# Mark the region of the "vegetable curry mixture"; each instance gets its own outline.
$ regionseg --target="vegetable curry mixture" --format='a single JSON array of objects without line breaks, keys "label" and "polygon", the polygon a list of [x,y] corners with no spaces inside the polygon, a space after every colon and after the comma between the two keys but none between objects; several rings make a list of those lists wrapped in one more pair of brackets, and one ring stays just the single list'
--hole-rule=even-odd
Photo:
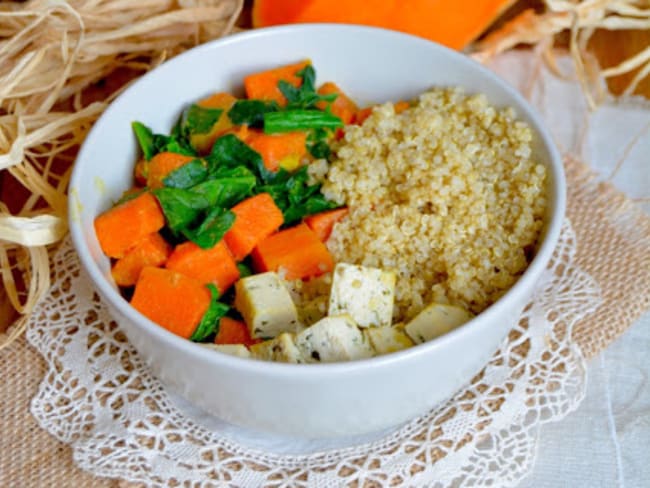
[{"label": "vegetable curry mixture", "polygon": [[[169,135],[156,134],[139,121],[132,124],[142,155],[134,170],[135,185],[113,207],[95,218],[95,230],[102,249],[112,260],[112,277],[134,308],[167,330],[221,352],[258,359],[297,363],[345,361],[393,352],[434,338],[466,322],[504,293],[524,270],[543,223],[545,170],[530,158],[530,130],[508,110],[496,112],[480,97],[467,97],[455,89],[433,90],[413,101],[359,108],[333,81],[316,87],[316,73],[309,60],[245,76],[245,99],[217,92],[187,107]],[[511,222],[503,222],[503,200],[516,200]],[[483,150],[500,160],[494,165],[473,153]],[[483,164],[492,177],[475,177],[473,171]],[[501,172],[510,185],[502,189]],[[451,266],[465,274],[459,279]],[[488,251],[478,250],[484,240]],[[490,182],[497,190],[485,191]],[[460,133],[469,140],[454,139]]]}]

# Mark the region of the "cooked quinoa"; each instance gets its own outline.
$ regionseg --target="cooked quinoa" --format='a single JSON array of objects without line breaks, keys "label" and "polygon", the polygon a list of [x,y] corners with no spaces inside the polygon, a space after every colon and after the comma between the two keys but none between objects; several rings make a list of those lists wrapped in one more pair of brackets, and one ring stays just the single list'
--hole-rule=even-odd
[{"label": "cooked quinoa", "polygon": [[409,320],[431,302],[450,303],[478,313],[491,304],[513,284],[525,269],[542,227],[546,204],[546,169],[536,161],[531,150],[532,132],[526,123],[517,120],[512,109],[499,110],[489,105],[485,95],[467,95],[459,88],[432,90],[420,96],[412,107],[398,114],[391,103],[378,106],[362,126],[348,126],[329,168],[316,165],[311,177],[325,180],[322,189],[325,196],[349,207],[349,215],[336,225],[327,244],[337,261],[394,270],[397,276],[394,320]]}]

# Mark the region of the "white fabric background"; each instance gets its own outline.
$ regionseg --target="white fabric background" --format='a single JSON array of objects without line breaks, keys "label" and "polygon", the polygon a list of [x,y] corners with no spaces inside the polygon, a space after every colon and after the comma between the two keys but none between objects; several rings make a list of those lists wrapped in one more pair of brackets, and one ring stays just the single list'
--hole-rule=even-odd
[{"label": "white fabric background", "polygon": [[[579,409],[560,422],[542,426],[535,467],[529,476],[520,484],[521,488],[567,487],[577,488],[608,487],[634,488],[650,487],[650,312],[647,312],[612,345],[589,363],[587,393]],[[529,92],[531,99],[547,122],[563,153],[570,152],[579,156],[600,174],[633,199],[647,199],[637,203],[650,214],[650,134],[650,103],[640,99],[606,103],[594,112],[589,113],[579,87],[574,80],[559,80],[542,69],[538,77],[537,64],[528,54],[512,53],[501,57],[493,65],[494,70],[524,92]],[[570,63],[564,59],[560,65],[570,73]]]}]

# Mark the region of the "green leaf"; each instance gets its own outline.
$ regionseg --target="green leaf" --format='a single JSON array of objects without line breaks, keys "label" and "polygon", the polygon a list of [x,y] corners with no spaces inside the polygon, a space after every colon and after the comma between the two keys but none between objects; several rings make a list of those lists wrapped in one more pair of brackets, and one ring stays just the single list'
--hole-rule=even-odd
[{"label": "green leaf", "polygon": [[291,105],[299,104],[301,100],[301,92],[299,88],[290,83],[285,80],[278,80],[278,87],[281,92],[287,100],[288,104],[293,104]]},{"label": "green leaf", "polygon": [[184,111],[181,120],[181,125],[180,129],[182,134],[186,136],[193,134],[204,134],[209,133],[213,126],[219,119],[223,111],[222,109],[208,108],[202,107],[193,103]]},{"label": "green leaf", "polygon": [[273,177],[273,173],[267,170],[260,155],[246,144],[232,134],[228,134],[217,139],[214,144],[210,153],[207,159],[210,172],[213,173],[223,167],[230,168],[243,166],[250,170],[259,179],[264,182],[268,181]]},{"label": "green leaf", "polygon": [[160,152],[171,152],[191,156],[196,156],[197,154],[195,150],[191,147],[187,141],[180,137],[176,136],[168,136],[160,134],[154,134],[153,139],[154,155]]},{"label": "green leaf", "polygon": [[307,137],[307,148],[312,156],[317,159],[328,159],[331,153],[329,142],[333,134],[332,129],[322,128],[318,128],[310,131]]},{"label": "green leaf", "polygon": [[302,82],[301,87],[304,91],[309,92],[315,92],[315,83],[316,75],[314,67],[310,64],[307,64],[304,68],[296,73],[298,77],[302,77]]},{"label": "green leaf", "polygon": [[150,128],[141,123],[137,121],[133,121],[131,125],[144,157],[148,162],[155,154],[154,139],[154,135]]},{"label": "green leaf", "polygon": [[208,203],[204,196],[185,189],[173,188],[160,188],[153,191],[162,208],[168,224],[171,230],[176,231],[186,228],[196,221],[202,210],[208,207]]},{"label": "green leaf", "polygon": [[336,203],[328,200],[321,194],[311,196],[304,200],[304,201],[291,204],[283,213],[285,220],[285,225],[290,225],[299,221],[306,216],[311,215],[339,207]]},{"label": "green leaf", "polygon": [[240,262],[236,265],[239,271],[240,276],[239,277],[240,279],[245,277],[250,276],[253,274],[252,270],[249,266],[242,262]]},{"label": "green leaf", "polygon": [[317,159],[327,159],[331,156],[331,151],[330,147],[328,143],[324,141],[317,141],[307,145],[308,150],[313,157]]},{"label": "green leaf", "polygon": [[261,186],[256,189],[257,193],[265,192],[269,193],[283,213],[284,219],[284,227],[289,226],[297,222],[305,216],[338,207],[337,203],[327,200],[320,192],[320,184],[308,185],[307,167],[303,166],[294,173],[289,173],[283,170],[279,170],[272,182]]},{"label": "green leaf", "polygon": [[201,224],[195,229],[191,229],[187,228],[182,230],[183,234],[190,240],[203,249],[210,249],[220,241],[233,224],[235,220],[235,215],[232,211],[219,207],[214,207],[209,211]]},{"label": "green leaf", "polygon": [[173,129],[171,136],[153,133],[151,129],[135,120],[132,124],[132,128],[135,134],[144,157],[148,161],[154,156],[161,152],[172,152],[196,157],[196,153],[187,140],[177,133],[176,129]]},{"label": "green leaf", "polygon": [[251,195],[257,181],[255,177],[249,170],[244,167],[237,167],[230,169],[228,168],[224,171],[220,171],[218,178],[205,181],[193,187],[192,191],[205,197],[210,206],[217,206],[229,208]]},{"label": "green leaf", "polygon": [[288,110],[283,112],[272,112],[264,114],[264,132],[269,134],[311,129],[328,128],[336,128],[344,126],[342,120],[329,112],[323,112],[315,110]]},{"label": "green leaf", "polygon": [[186,189],[200,183],[206,179],[208,174],[208,171],[203,161],[199,159],[194,159],[172,171],[163,179],[163,182],[166,187]]},{"label": "green leaf", "polygon": [[248,125],[252,127],[262,127],[265,113],[276,111],[280,109],[279,105],[274,101],[254,100],[237,100],[229,111],[228,116],[234,125]]},{"label": "green leaf", "polygon": [[201,321],[190,338],[191,341],[196,342],[203,342],[209,337],[218,333],[219,327],[219,320],[229,311],[230,307],[223,303],[218,301],[219,296],[219,292],[215,285],[209,283],[206,287],[210,290],[211,296],[211,302]]},{"label": "green leaf", "polygon": [[138,197],[147,191],[146,187],[141,189],[136,191],[131,191],[129,190],[124,192],[120,198],[114,205],[115,206],[125,203]]},{"label": "green leaf", "polygon": [[336,98],[338,94],[319,95],[315,89],[315,71],[312,65],[308,65],[295,74],[302,79],[301,85],[296,87],[285,80],[280,80],[277,86],[288,102],[286,107],[288,110],[297,109],[307,109],[314,108],[319,101],[333,102]]}]

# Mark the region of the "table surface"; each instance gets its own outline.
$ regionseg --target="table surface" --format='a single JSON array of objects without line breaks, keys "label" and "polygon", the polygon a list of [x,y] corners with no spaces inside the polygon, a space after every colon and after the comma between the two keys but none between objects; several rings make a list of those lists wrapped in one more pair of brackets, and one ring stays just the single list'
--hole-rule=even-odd
[{"label": "table surface", "polygon": [[[650,437],[650,315],[650,310],[639,319],[615,342],[588,363],[586,396],[578,409],[560,422],[542,425],[535,466],[527,478],[520,483],[519,488],[571,487],[575,488],[610,487],[631,488],[650,487],[650,465],[648,456]],[[609,102],[591,114],[586,111],[584,100],[575,84],[544,76],[545,90],[533,90],[533,99],[564,152],[576,153],[605,179],[635,200],[650,216],[650,105],[647,100],[637,99],[619,103]],[[502,57],[493,68],[517,87],[525,87],[532,68],[523,53]]]}]

